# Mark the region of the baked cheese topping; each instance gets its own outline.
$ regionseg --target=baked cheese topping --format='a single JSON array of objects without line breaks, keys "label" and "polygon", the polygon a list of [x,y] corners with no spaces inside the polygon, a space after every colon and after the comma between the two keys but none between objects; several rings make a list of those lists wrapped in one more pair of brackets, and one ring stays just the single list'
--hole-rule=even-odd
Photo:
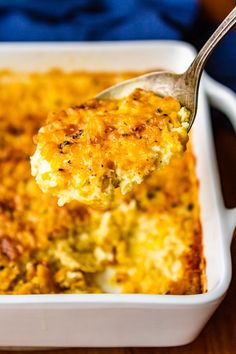
[{"label": "baked cheese topping", "polygon": [[152,92],[136,89],[130,96],[117,100],[100,100],[92,99],[80,105],[71,107],[65,110],[49,115],[46,125],[40,129],[36,139],[37,143],[37,149],[31,160],[32,173],[43,192],[51,194],[57,197],[59,207],[73,200],[90,205],[96,208],[108,208],[112,202],[115,188],[119,187],[123,195],[132,190],[135,184],[139,184],[152,172],[168,164],[173,156],[180,156],[185,149],[188,138],[187,131],[189,124],[189,113],[186,108],[180,106],[178,101],[170,97],[160,98]]},{"label": "baked cheese topping", "polygon": [[29,158],[34,151],[33,137],[44,124],[50,111],[58,111],[87,100],[106,88],[118,82],[142,74],[140,73],[110,73],[76,72],[66,73],[56,70],[45,73],[33,73],[29,74],[0,71],[0,294],[54,294],[109,293],[113,292],[157,294],[194,294],[204,292],[204,259],[202,249],[202,236],[198,198],[198,183],[195,172],[195,160],[189,144],[185,153],[179,158],[173,158],[168,166],[150,174],[140,185],[135,185],[131,192],[122,195],[118,187],[115,191],[114,204],[109,211],[99,211],[77,202],[71,202],[60,208],[57,204],[57,198],[42,192],[31,175]]}]

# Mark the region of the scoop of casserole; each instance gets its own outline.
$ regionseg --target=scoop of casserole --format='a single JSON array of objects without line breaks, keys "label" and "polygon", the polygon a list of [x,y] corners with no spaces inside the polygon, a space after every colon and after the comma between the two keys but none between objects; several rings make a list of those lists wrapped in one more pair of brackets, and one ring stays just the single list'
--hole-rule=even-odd
[{"label": "scoop of casserole", "polygon": [[36,138],[37,146],[36,151],[31,159],[32,173],[41,189],[45,192],[56,196],[60,206],[73,200],[98,208],[106,208],[110,206],[115,188],[120,187],[121,193],[125,194],[131,190],[135,184],[140,184],[148,174],[168,164],[173,156],[181,155],[185,149],[188,138],[187,134],[189,113],[187,109],[181,106],[178,101],[170,97],[160,98],[152,92],[136,89],[132,94],[125,98],[117,100],[100,100],[92,99],[80,105],[71,107],[66,110],[50,114],[45,126],[40,129]]}]

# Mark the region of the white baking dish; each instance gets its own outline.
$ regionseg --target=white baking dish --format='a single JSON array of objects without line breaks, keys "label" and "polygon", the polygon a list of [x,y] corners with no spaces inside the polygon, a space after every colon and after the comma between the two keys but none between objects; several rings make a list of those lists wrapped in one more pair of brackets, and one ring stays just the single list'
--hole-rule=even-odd
[{"label": "white baking dish", "polygon": [[[223,204],[217,171],[206,95],[231,118],[232,122],[236,127],[235,96],[228,90],[205,76],[201,85],[198,114],[193,128],[193,145],[197,160],[197,172],[200,182],[200,198],[208,288],[208,293],[188,296],[152,295],[96,295],[36,295],[0,296],[0,346],[63,347],[73,347],[86,346],[90,347],[137,346],[169,346],[180,345],[193,341],[222,300],[227,290],[231,277],[230,245],[236,218],[236,210],[226,210]],[[141,42],[74,44],[0,44],[0,67],[14,70],[43,71],[55,66],[68,70],[82,69],[93,70],[141,70],[161,67],[181,72],[188,67],[196,52],[188,44],[170,41]]]}]

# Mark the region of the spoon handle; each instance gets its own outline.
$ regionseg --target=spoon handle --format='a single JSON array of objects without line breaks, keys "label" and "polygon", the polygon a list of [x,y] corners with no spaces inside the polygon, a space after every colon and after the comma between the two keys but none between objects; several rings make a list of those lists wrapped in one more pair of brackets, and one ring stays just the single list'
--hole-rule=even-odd
[{"label": "spoon handle", "polygon": [[187,76],[191,79],[189,80],[195,81],[195,84],[198,84],[201,74],[209,56],[217,45],[228,32],[234,25],[236,22],[236,7],[235,7],[222,22],[211,36],[204,45],[186,72],[186,78]]}]

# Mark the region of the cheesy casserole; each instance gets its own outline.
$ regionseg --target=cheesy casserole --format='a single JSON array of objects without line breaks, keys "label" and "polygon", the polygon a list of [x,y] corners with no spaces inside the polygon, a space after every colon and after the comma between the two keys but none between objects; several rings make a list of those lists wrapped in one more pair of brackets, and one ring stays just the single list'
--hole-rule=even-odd
[{"label": "cheesy casserole", "polygon": [[91,99],[79,105],[70,107],[65,110],[50,114],[45,125],[41,128],[37,136],[37,148],[31,160],[32,174],[36,177],[36,181],[44,192],[57,196],[60,207],[73,199],[100,209],[105,209],[111,206],[115,188],[119,187],[122,194],[130,192],[135,184],[139,184],[152,172],[168,164],[173,156],[180,156],[185,149],[188,138],[187,134],[189,113],[186,108],[180,106],[179,102],[171,97],[160,98],[152,92],[137,89],[131,94],[123,99],[103,100]]},{"label": "cheesy casserole", "polygon": [[55,70],[44,74],[27,74],[4,71],[0,72],[0,294],[100,293],[107,292],[161,294],[196,294],[204,291],[204,263],[202,251],[202,241],[198,199],[198,185],[195,173],[195,162],[190,146],[181,158],[173,158],[170,165],[152,174],[124,196],[117,189],[112,207],[109,211],[99,211],[74,201],[59,208],[56,198],[48,196],[41,191],[31,175],[29,158],[34,152],[33,137],[44,123],[50,111],[63,110],[93,97],[97,93],[119,81],[133,77],[138,73],[91,73],[81,72],[65,73]]}]

